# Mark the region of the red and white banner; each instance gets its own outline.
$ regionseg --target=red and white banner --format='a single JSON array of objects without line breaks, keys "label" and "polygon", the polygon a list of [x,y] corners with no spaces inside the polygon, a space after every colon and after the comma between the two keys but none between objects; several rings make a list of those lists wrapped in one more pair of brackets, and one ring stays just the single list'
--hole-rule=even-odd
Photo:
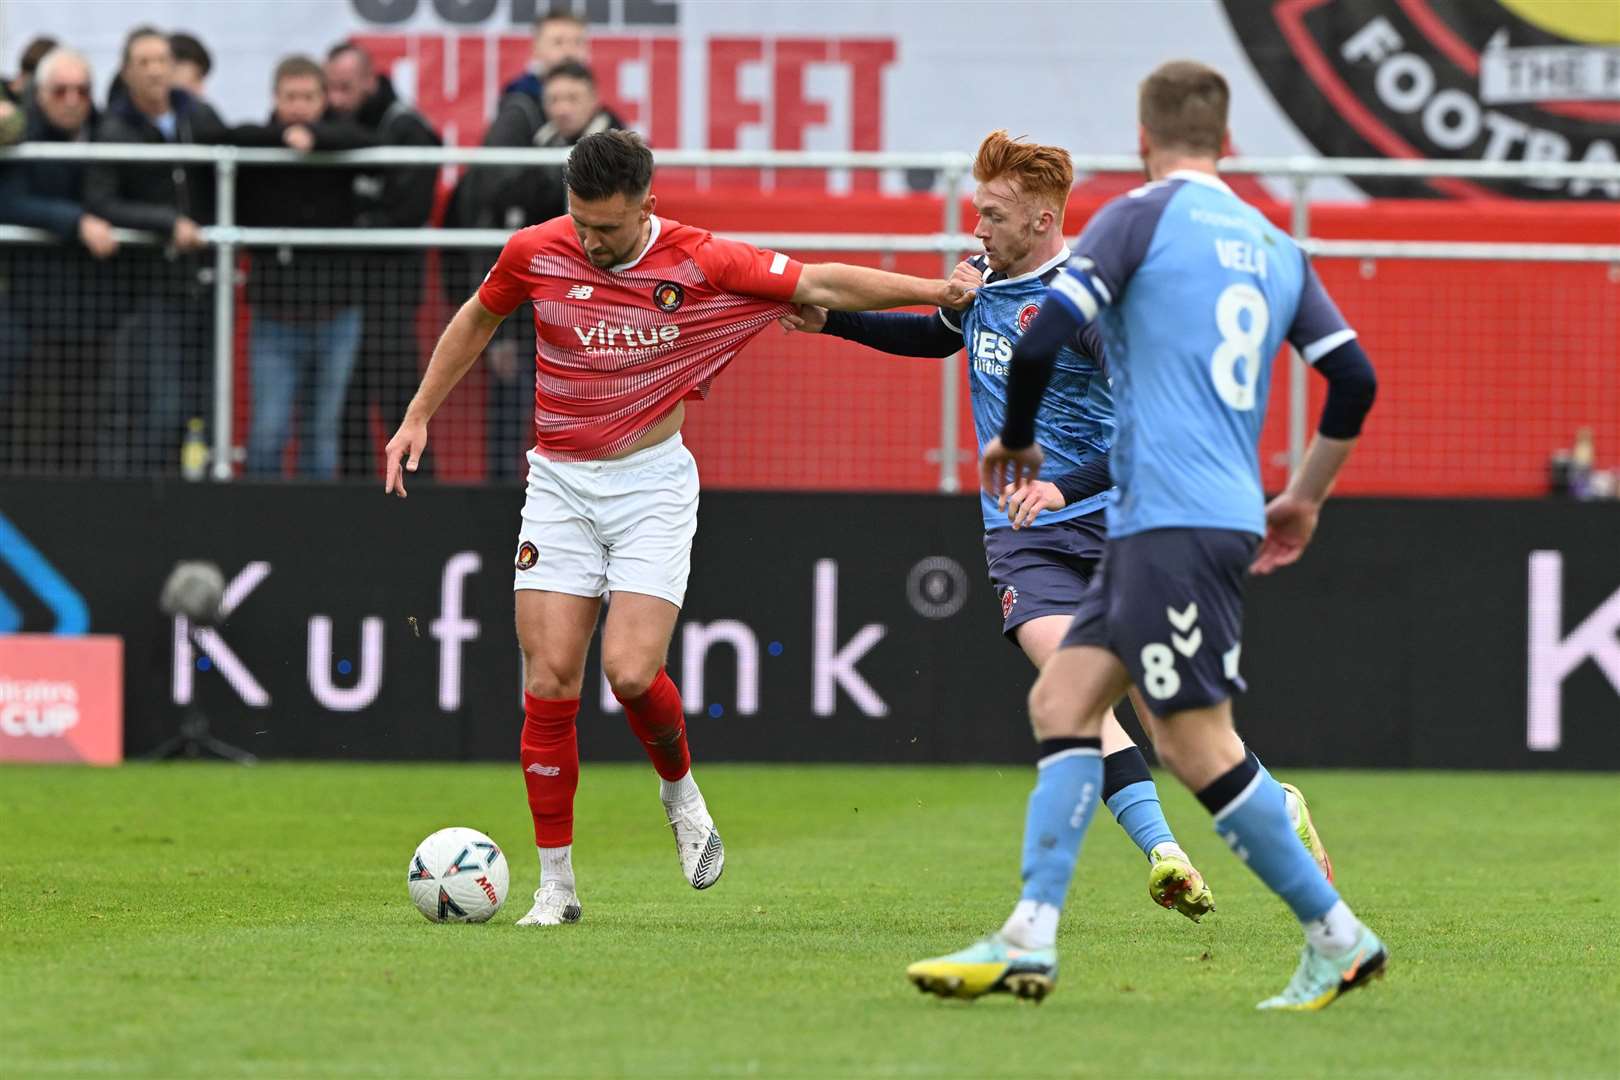
[{"label": "red and white banner", "polygon": [[123,758],[123,641],[115,636],[0,635],[0,762],[28,762],[118,764]]},{"label": "red and white banner", "polygon": [[[9,63],[35,34],[50,34],[90,55],[101,89],[114,74],[123,37],[137,23],[198,34],[216,58],[208,94],[231,121],[258,120],[270,112],[270,71],[288,53],[320,55],[342,38],[360,38],[391,71],[401,92],[457,144],[477,144],[505,86],[530,60],[529,32],[538,12],[569,6],[591,25],[591,62],[609,102],[656,147],[842,150],[971,150],[989,130],[1004,128],[1083,153],[1134,153],[1137,83],[1159,63],[1195,57],[1225,72],[1233,91],[1231,128],[1235,149],[1252,157],[1306,154],[1506,160],[1614,162],[1620,145],[1620,4],[1575,0],[898,0],[298,0],[6,0],[0,6],[0,58]],[[1467,183],[1323,180],[1311,186],[1317,198],[1359,198],[1361,194],[1620,199],[1620,182]]]}]

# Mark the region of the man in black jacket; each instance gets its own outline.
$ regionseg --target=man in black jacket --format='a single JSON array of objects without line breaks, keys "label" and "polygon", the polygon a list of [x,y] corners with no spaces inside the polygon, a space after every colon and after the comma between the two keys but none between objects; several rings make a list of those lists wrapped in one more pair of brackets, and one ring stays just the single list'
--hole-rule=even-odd
[{"label": "man in black jacket", "polygon": [[[9,247],[0,260],[0,460],[52,469],[77,467],[93,459],[96,427],[100,312],[106,305],[76,305],[67,298],[103,295],[109,283],[101,262],[119,249],[111,225],[82,206],[84,164],[65,160],[0,161],[0,224],[33,227],[56,235],[63,247]],[[89,142],[94,122],[90,67],[83,55],[58,47],[39,61],[25,113],[24,141],[62,143]]]},{"label": "man in black jacket", "polygon": [[[280,476],[284,450],[294,431],[295,409],[299,423],[299,474],[329,480],[337,475],[339,423],[360,343],[361,313],[353,293],[356,258],[354,251],[288,244],[253,250],[247,293],[253,315],[250,350],[253,407],[247,447],[247,473],[258,476]],[[241,169],[240,220],[247,226],[327,229],[352,227],[356,218],[355,184],[358,170],[351,167],[256,166]],[[356,149],[376,145],[371,136],[352,122],[328,119],[324,71],[312,58],[291,55],[278,63],[273,77],[274,108],[267,124],[232,127],[226,138],[239,146],[288,146],[301,151]]]},{"label": "man in black jacket", "polygon": [[[211,297],[199,252],[204,245],[199,223],[209,220],[212,204],[210,169],[134,162],[93,164],[85,173],[85,208],[116,226],[156,232],[163,246],[128,250],[120,261],[120,279],[129,282],[117,303],[125,311],[113,344],[114,384],[118,405],[108,418],[103,463],[110,472],[176,471],[186,418],[208,416],[211,378]],[[170,86],[174,62],[166,36],[151,27],[139,27],[126,37],[118,90],[112,95],[95,133],[98,142],[182,145],[217,141],[220,134],[212,119],[197,110],[191,96]]]},{"label": "man in black jacket", "polygon": [[[385,436],[402,417],[419,378],[419,351],[415,320],[422,296],[424,254],[416,248],[365,252],[356,259],[356,301],[362,308],[361,350],[345,403],[340,450],[341,473],[352,478],[379,475],[382,440],[373,435],[371,408],[377,406],[379,430]],[[347,40],[330,50],[325,66],[329,119],[354,121],[381,146],[440,146],[441,139],[424,118],[398,97],[389,77],[376,71],[370,55]],[[418,228],[429,224],[438,184],[439,166],[382,166],[360,171],[354,178],[355,225],[360,228]],[[429,460],[419,463],[419,475],[430,467]]]}]

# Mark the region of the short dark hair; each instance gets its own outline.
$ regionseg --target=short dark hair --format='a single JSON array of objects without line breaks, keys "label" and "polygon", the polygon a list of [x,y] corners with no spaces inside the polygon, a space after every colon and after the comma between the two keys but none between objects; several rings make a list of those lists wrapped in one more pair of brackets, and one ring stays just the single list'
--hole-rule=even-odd
[{"label": "short dark hair", "polygon": [[168,44],[168,39],[166,35],[150,24],[143,24],[132,29],[126,36],[122,50],[120,68],[127,68],[131,58],[133,45],[140,40],[151,38],[157,38]]},{"label": "short dark hair", "polygon": [[56,38],[40,35],[31,40],[22,51],[19,62],[19,73],[25,77],[33,76],[41,60],[49,53],[58,47],[59,43]]},{"label": "short dark hair", "polygon": [[370,53],[352,39],[344,39],[330,48],[325,56],[328,62],[334,61],[345,54],[352,53],[358,56],[364,69],[369,73],[375,67]]},{"label": "short dark hair", "polygon": [[324,71],[321,66],[308,56],[299,54],[286,57],[279,61],[274,71],[272,89],[278,88],[284,80],[291,78],[312,77],[316,79],[324,92],[326,84]]},{"label": "short dark hair", "polygon": [[617,193],[639,198],[650,189],[654,166],[652,154],[638,133],[626,130],[608,130],[586,136],[575,145],[568,158],[563,171],[565,185],[571,194],[585,200],[608,199]]},{"label": "short dark hair", "polygon": [[1142,82],[1139,94],[1139,121],[1156,145],[1218,157],[1224,150],[1230,94],[1227,82],[1216,69],[1197,61],[1181,60],[1163,63]]},{"label": "short dark hair", "polygon": [[192,34],[183,31],[170,34],[168,41],[176,62],[189,62],[195,64],[202,76],[206,76],[211,72],[212,66],[211,54],[200,40]]},{"label": "short dark hair", "polygon": [[552,10],[538,19],[533,25],[533,32],[537,34],[542,28],[551,23],[560,21],[572,23],[582,29],[588,29],[587,21],[579,15],[566,11]]},{"label": "short dark hair", "polygon": [[594,90],[597,84],[594,75],[589,67],[577,61],[570,60],[562,62],[547,70],[544,79],[563,78],[585,82]]}]

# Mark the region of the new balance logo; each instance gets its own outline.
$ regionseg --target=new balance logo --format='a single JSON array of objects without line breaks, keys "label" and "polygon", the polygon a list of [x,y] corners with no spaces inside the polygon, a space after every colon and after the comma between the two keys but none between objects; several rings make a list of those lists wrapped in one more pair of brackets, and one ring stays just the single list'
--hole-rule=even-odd
[{"label": "new balance logo", "polygon": [[570,287],[566,294],[566,298],[570,299],[587,300],[591,298],[594,290],[593,286],[587,285],[577,284]]},{"label": "new balance logo", "polygon": [[546,765],[538,763],[534,763],[527,767],[526,772],[548,777],[560,775],[560,767]]}]

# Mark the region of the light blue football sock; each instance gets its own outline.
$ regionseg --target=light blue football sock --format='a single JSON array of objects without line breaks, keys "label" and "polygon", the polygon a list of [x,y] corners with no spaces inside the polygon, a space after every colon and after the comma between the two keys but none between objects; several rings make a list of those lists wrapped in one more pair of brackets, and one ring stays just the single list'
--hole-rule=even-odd
[{"label": "light blue football sock", "polygon": [[1100,798],[1103,771],[1099,738],[1044,739],[1039,745],[1037,781],[1028,802],[1022,860],[1022,898],[1062,908],[1076,865],[1083,836]]},{"label": "light blue football sock", "polygon": [[1328,882],[1292,828],[1282,787],[1261,767],[1253,755],[1198,793],[1199,800],[1213,813],[1215,828],[1235,854],[1270,888],[1288,904],[1302,924],[1321,918],[1339,902],[1339,894]]},{"label": "light blue football sock", "polygon": [[1175,838],[1163,814],[1156,787],[1152,780],[1133,782],[1112,795],[1106,801],[1106,805],[1117,821],[1144,854],[1151,854],[1153,848],[1162,843],[1175,843]]}]

